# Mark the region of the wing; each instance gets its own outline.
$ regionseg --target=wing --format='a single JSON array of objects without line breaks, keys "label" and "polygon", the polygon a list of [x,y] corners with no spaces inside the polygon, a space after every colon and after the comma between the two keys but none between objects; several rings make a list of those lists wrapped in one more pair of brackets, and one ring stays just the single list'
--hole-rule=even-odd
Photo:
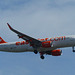
[{"label": "wing", "polygon": [[17,34],[18,34],[18,37],[24,39],[22,40],[26,40],[28,42],[35,48],[41,47],[41,44],[42,42],[36,39],[24,34],[14,29],[7,23],[7,24],[10,29],[11,30]]}]

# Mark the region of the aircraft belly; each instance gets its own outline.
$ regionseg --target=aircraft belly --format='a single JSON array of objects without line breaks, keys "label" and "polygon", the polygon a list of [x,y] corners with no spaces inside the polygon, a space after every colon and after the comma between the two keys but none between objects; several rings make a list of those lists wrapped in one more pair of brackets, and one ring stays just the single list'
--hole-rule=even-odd
[{"label": "aircraft belly", "polygon": [[39,53],[40,52],[44,51],[48,51],[55,50],[57,48],[50,47],[48,48],[38,48]]},{"label": "aircraft belly", "polygon": [[13,52],[24,52],[28,51],[32,52],[33,51],[33,47],[31,47],[28,45],[18,45],[20,46],[14,45],[9,45],[11,46],[7,45],[0,45],[0,51]]}]

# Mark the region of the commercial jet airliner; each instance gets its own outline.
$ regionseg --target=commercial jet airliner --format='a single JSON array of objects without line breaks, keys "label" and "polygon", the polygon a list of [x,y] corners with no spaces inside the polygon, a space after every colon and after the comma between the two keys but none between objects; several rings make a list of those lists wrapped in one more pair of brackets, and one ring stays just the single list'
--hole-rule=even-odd
[{"label": "commercial jet airliner", "polygon": [[14,29],[7,23],[7,24],[11,31],[15,32],[19,38],[21,38],[25,41],[15,42],[10,42],[8,43],[5,41],[0,37],[0,51],[11,52],[34,52],[35,54],[39,53],[40,54],[40,58],[42,59],[46,58],[44,56],[44,54],[48,55],[57,56],[61,56],[62,52],[63,51],[58,48],[71,47],[72,47],[73,51],[74,52],[75,52],[74,48],[75,44],[75,35],[68,36],[64,36],[52,38],[38,39],[36,39],[27,35],[20,32]]}]

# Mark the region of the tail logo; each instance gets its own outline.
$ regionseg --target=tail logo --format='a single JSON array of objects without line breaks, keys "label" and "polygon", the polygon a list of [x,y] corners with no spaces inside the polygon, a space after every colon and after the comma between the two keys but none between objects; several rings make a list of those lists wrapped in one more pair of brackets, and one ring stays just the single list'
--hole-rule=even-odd
[{"label": "tail logo", "polygon": [[6,42],[5,42],[0,36],[0,44],[4,43],[8,43]]}]

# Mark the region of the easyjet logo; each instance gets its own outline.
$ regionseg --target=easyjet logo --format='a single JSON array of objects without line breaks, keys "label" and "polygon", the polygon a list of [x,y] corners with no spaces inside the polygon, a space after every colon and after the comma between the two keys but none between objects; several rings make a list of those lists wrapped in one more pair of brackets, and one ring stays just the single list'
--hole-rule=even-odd
[{"label": "easyjet logo", "polygon": [[20,42],[16,42],[16,45],[20,45],[29,44],[28,42],[22,41]]},{"label": "easyjet logo", "polygon": [[58,37],[52,38],[48,39],[50,38],[40,39],[37,40],[44,41],[56,41],[65,40],[67,38],[64,36],[60,37]]},{"label": "easyjet logo", "polygon": [[[67,38],[64,36],[60,37],[58,37],[52,38],[48,39],[50,38],[40,39],[37,40],[44,41],[56,41],[65,40]],[[19,45],[30,44],[26,41],[22,41],[20,42],[16,42],[16,45]],[[2,41],[1,39],[0,41]],[[32,46],[31,44],[30,46]],[[47,43],[46,42],[46,44],[47,44]]]}]

